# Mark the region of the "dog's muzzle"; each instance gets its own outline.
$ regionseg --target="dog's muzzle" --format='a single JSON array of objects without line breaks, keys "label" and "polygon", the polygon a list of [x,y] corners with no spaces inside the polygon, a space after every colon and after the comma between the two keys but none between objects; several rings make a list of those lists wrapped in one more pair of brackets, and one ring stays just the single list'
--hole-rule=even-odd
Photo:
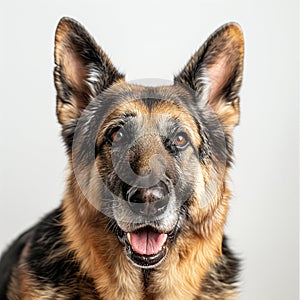
[{"label": "dog's muzzle", "polygon": [[168,210],[173,210],[174,204],[174,188],[168,180],[162,179],[152,185],[148,183],[148,187],[143,187],[137,183],[132,186],[127,186],[123,192],[123,196],[129,209],[133,215],[133,221],[130,229],[124,231],[119,226],[118,235],[119,239],[125,246],[127,257],[135,266],[143,268],[154,268],[160,264],[166,257],[170,245],[177,230],[178,219],[174,224],[167,229],[160,225],[167,223],[165,218],[168,218]]}]

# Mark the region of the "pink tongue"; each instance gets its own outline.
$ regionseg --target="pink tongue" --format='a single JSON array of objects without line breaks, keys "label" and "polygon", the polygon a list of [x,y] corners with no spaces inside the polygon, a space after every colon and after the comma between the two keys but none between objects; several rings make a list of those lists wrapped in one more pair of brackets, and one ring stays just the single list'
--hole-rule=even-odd
[{"label": "pink tongue", "polygon": [[156,254],[160,251],[166,240],[167,236],[166,234],[155,233],[155,232],[149,230],[145,230],[137,233],[131,233],[130,236],[132,249],[137,253],[143,255],[149,255]]}]

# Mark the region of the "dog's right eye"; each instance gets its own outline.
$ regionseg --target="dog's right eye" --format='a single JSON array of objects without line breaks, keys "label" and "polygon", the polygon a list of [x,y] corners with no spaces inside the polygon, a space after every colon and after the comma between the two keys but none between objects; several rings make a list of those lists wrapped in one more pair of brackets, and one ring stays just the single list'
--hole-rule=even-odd
[{"label": "dog's right eye", "polygon": [[122,141],[124,139],[125,135],[124,130],[123,132],[122,128],[119,127],[114,129],[109,133],[109,140],[113,143],[118,143]]}]

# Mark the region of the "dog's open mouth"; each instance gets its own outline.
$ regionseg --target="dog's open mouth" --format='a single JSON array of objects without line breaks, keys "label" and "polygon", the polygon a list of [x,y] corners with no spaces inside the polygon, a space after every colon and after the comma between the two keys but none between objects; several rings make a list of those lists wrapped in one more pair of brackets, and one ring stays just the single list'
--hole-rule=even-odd
[{"label": "dog's open mouth", "polygon": [[159,265],[165,258],[167,254],[168,250],[168,246],[170,242],[171,234],[163,233],[159,232],[152,227],[148,226],[129,233],[121,232],[122,237],[121,239],[124,244],[125,242],[126,254],[129,260],[135,265],[141,268],[147,269],[148,268],[153,268]]},{"label": "dog's open mouth", "polygon": [[127,239],[129,242],[131,246],[133,251],[141,255],[154,255],[160,252],[166,242],[168,237],[167,234],[161,233],[156,232],[150,228],[144,228],[146,229],[139,230],[135,232],[129,233],[127,233]]}]

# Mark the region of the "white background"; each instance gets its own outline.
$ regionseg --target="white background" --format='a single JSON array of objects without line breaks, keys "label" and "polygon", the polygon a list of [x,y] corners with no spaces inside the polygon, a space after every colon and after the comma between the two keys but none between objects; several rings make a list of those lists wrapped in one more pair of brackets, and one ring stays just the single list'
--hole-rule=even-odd
[{"label": "white background", "polygon": [[244,81],[241,96],[241,123],[235,132],[235,144],[236,162],[232,172],[233,197],[226,231],[230,237],[231,244],[244,261],[241,282],[243,300],[298,300],[298,146],[299,52],[298,1],[250,0],[146,1],[34,1],[2,1],[0,5],[1,38],[0,42],[1,78],[0,118],[1,122],[0,172],[0,252],[4,249],[12,239],[39,219],[45,213],[59,204],[63,195],[66,159],[55,112],[55,92],[52,75],[54,31],[60,16],[71,16],[82,22],[94,36],[121,71],[127,73],[127,79],[151,78],[172,79],[173,75],[180,70],[192,54],[216,28],[228,21],[238,21],[244,30],[246,45]]}]

